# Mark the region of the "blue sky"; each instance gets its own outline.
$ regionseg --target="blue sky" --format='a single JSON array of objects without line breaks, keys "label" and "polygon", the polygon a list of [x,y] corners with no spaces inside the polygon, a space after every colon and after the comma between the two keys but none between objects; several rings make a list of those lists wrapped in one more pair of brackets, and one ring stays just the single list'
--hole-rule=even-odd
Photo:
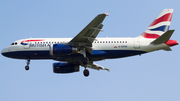
[{"label": "blue sky", "polygon": [[[84,67],[79,68],[81,72],[69,74],[53,74],[52,64],[58,61],[48,60],[32,60],[30,64],[30,70],[26,72],[24,68],[26,64],[26,60],[20,60],[12,59],[0,56],[0,101],[34,101],[32,100],[41,101],[53,101],[57,100],[68,101],[80,101],[84,100],[89,101],[162,101],[180,101],[180,78],[179,53],[180,49],[179,46],[172,47],[172,52],[163,51],[163,50],[136,56],[125,58],[108,60],[96,62],[96,63],[105,67],[111,67],[110,72],[104,71],[97,71],[90,69],[90,76],[86,78],[83,74]],[[134,37],[139,36],[158,15],[163,9],[169,8],[173,8],[174,12],[170,29],[176,29],[171,39],[180,41],[180,33],[179,22],[180,12],[179,0],[127,0],[123,1],[117,0],[91,0],[87,1],[83,0],[72,1],[62,0],[4,0],[0,0],[0,36],[1,50],[13,42],[17,40],[31,37],[34,38],[46,38],[73,37],[77,34],[97,15],[101,13],[104,13],[110,10],[109,16],[104,21],[104,32],[100,32],[99,37]]]}]

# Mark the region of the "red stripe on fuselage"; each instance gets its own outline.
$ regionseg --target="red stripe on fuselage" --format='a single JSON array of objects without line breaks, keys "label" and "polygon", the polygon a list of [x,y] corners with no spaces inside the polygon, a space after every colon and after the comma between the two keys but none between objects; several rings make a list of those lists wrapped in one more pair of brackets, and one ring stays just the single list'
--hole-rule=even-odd
[{"label": "red stripe on fuselage", "polygon": [[40,41],[45,41],[42,39],[40,40],[26,40],[21,42],[21,43],[24,42],[29,42]]},{"label": "red stripe on fuselage", "polygon": [[150,25],[150,26],[148,27],[153,26],[161,22],[167,21],[171,21],[172,15],[174,13],[168,13],[159,18],[154,20]]}]

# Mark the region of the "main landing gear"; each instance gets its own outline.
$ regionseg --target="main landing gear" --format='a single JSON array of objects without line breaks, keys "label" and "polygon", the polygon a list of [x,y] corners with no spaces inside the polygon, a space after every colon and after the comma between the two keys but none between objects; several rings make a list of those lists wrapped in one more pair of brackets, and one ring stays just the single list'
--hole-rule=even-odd
[{"label": "main landing gear", "polygon": [[89,59],[86,57],[85,56],[82,60],[82,62],[85,66],[86,65],[89,63]]},{"label": "main landing gear", "polygon": [[85,56],[82,60],[83,65],[85,66],[85,70],[83,72],[84,76],[87,77],[89,76],[89,71],[86,67],[86,66],[89,62],[89,59],[86,57]]},{"label": "main landing gear", "polygon": [[30,59],[27,59],[27,65],[25,66],[25,70],[29,70]]},{"label": "main landing gear", "polygon": [[85,68],[85,70],[83,72],[84,76],[87,77],[89,76],[89,70]]},{"label": "main landing gear", "polygon": [[80,53],[81,54],[85,57],[82,58],[82,66],[86,67],[85,68],[85,70],[83,72],[84,76],[87,77],[89,76],[89,70],[87,69],[87,65],[89,62],[89,60],[86,56],[86,49],[85,48],[81,50]]}]

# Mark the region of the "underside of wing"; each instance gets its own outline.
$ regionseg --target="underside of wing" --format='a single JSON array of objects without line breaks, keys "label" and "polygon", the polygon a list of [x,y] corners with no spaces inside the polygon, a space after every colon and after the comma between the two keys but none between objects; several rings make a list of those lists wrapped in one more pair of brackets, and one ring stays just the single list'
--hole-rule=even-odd
[{"label": "underside of wing", "polygon": [[110,71],[110,68],[106,68],[92,62],[88,62],[90,63],[86,65],[88,66],[86,67],[91,68],[97,70],[101,70],[99,69],[104,70]]}]

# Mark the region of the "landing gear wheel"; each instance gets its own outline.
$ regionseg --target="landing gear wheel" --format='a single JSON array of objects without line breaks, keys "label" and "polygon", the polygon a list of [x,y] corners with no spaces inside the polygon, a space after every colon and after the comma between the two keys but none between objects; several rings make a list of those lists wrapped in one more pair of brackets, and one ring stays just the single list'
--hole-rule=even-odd
[{"label": "landing gear wheel", "polygon": [[86,68],[83,72],[85,77],[88,77],[89,75],[89,70],[87,69]]},{"label": "landing gear wheel", "polygon": [[29,66],[25,66],[25,69],[28,70],[29,70]]},{"label": "landing gear wheel", "polygon": [[86,65],[89,63],[89,59],[86,57],[85,56],[82,60],[82,62],[85,66]]},{"label": "landing gear wheel", "polygon": [[30,59],[28,57],[27,61],[27,65],[25,66],[25,70],[29,70]]}]

